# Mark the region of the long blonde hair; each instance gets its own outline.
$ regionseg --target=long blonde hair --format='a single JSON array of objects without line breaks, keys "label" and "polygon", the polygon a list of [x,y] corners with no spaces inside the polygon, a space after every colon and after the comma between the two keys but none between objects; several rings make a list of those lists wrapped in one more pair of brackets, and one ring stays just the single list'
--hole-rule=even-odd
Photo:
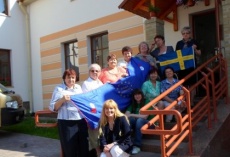
[{"label": "long blonde hair", "polygon": [[100,123],[100,127],[103,127],[107,124],[108,120],[106,115],[105,114],[105,109],[108,108],[114,108],[115,110],[114,115],[115,113],[114,117],[115,115],[114,119],[118,118],[116,117],[121,117],[125,115],[118,109],[118,105],[117,104],[114,100],[110,99],[109,99],[105,101],[103,105],[103,108],[101,114]]}]

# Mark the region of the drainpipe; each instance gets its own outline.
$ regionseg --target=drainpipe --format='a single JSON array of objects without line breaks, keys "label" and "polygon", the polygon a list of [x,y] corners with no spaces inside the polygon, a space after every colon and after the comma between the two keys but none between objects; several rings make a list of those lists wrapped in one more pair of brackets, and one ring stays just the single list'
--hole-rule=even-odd
[{"label": "drainpipe", "polygon": [[219,13],[220,9],[219,10],[220,5],[219,0],[215,0],[215,9],[216,23],[217,38],[217,46],[221,52],[221,48],[220,50],[221,46],[221,44],[220,39],[221,41],[220,36],[220,16],[219,18],[220,14],[220,11]]},{"label": "drainpipe", "polygon": [[28,68],[28,81],[29,79],[28,85],[28,89],[30,109],[30,113],[32,113],[34,111],[33,102],[33,95],[32,80],[31,59],[31,46],[30,29],[30,25],[29,14],[28,14],[26,6],[20,1],[18,1],[19,5],[21,10],[25,16],[26,32],[26,38],[27,52]]}]

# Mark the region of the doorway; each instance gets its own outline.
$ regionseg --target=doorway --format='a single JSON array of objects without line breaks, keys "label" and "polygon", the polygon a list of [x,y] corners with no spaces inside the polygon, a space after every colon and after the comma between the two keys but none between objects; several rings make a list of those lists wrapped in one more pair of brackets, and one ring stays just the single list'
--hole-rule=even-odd
[{"label": "doorway", "polygon": [[[216,26],[216,21],[215,10],[209,10],[209,11],[198,13],[191,15],[191,21],[193,28],[193,38],[197,40],[197,41],[200,45],[201,52],[201,56],[197,58],[197,64],[198,66],[204,63],[209,59],[215,55],[215,48],[218,47],[217,41],[218,41],[217,37]],[[202,88],[204,87],[198,87],[197,89],[196,96],[200,97],[205,96],[203,95],[207,92]],[[202,78],[202,76],[203,75],[199,74],[197,75],[197,79]],[[215,74],[215,77],[218,78],[218,74]],[[210,88],[210,95],[211,93],[211,86]],[[216,79],[214,80],[219,80],[217,79]]]},{"label": "doorway", "polygon": [[195,14],[191,16],[192,23],[193,29],[193,35],[194,39],[196,39],[200,45],[201,51],[202,54],[198,60],[198,65],[200,65],[205,62],[210,58],[214,56],[215,54],[215,49],[217,46],[217,38],[216,27],[215,10],[211,10],[211,11],[204,12]]}]

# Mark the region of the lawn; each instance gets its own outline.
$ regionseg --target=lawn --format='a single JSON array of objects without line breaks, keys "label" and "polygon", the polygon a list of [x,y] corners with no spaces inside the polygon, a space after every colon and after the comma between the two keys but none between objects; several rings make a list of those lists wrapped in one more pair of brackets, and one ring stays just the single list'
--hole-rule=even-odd
[{"label": "lawn", "polygon": [[[30,116],[26,116],[23,121],[19,123],[14,125],[1,127],[0,130],[5,130],[5,131],[21,133],[26,134],[32,135],[45,137],[55,139],[59,139],[58,132],[58,131],[57,127],[53,128],[46,128],[36,127],[35,124],[34,117]],[[44,120],[47,122],[51,122],[55,120],[53,120]]]}]

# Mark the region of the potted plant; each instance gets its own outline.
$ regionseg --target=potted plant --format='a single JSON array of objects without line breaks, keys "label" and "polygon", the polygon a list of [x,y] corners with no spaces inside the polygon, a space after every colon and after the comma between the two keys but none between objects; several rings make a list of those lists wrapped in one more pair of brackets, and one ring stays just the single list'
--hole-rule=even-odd
[{"label": "potted plant", "polygon": [[155,17],[156,15],[160,10],[161,9],[157,7],[152,5],[151,3],[148,7],[149,13],[150,13],[150,17]]}]

